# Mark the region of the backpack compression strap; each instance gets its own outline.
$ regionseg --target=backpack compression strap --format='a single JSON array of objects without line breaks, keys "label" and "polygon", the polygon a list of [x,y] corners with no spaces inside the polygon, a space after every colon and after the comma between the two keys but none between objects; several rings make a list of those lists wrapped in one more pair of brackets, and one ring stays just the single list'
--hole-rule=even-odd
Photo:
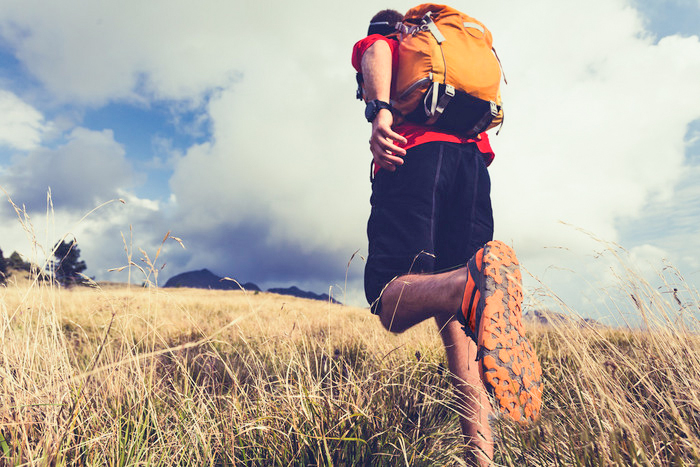
[{"label": "backpack compression strap", "polygon": [[[444,94],[442,96],[438,96],[439,92],[439,84],[434,82],[426,95],[424,102],[424,110],[428,119],[425,124],[431,125],[435,123],[442,114],[452,98],[455,96],[455,88],[450,85],[446,85]],[[428,104],[429,97],[431,102]]]}]

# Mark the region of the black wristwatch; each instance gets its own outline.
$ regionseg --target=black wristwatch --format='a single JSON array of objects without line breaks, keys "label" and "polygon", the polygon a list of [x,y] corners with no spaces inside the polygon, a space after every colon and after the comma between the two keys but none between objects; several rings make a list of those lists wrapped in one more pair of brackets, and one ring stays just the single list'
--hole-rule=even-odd
[{"label": "black wristwatch", "polygon": [[365,110],[365,117],[370,124],[376,117],[378,113],[381,109],[387,109],[393,111],[392,107],[389,103],[377,99],[367,102]]}]

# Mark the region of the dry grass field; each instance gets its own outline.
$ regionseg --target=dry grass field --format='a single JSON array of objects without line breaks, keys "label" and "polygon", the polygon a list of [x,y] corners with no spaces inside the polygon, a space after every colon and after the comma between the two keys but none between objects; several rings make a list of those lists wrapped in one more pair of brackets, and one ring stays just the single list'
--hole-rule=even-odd
[{"label": "dry grass field", "polygon": [[[63,289],[25,279],[18,271],[0,292],[0,465],[443,465],[463,465],[461,439],[441,343],[434,323],[425,323],[397,337],[384,331],[367,310],[265,293],[146,288],[109,285]],[[625,330],[566,323],[530,327],[529,332],[543,365],[545,390],[541,422],[528,430],[502,420],[493,420],[497,465],[698,465],[700,461],[700,340],[697,333],[698,296],[693,290],[681,290],[684,305],[631,275],[622,281],[622,290],[638,311],[644,330]]]}]

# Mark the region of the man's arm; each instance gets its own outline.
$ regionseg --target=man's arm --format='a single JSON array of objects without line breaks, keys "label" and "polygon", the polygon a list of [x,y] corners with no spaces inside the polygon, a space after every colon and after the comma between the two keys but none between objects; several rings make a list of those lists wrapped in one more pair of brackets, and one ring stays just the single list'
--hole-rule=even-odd
[{"label": "man's arm", "polygon": [[[364,82],[365,97],[367,101],[377,99],[389,103],[390,97],[392,73],[392,54],[389,44],[383,40],[378,40],[366,50],[362,58],[361,65]],[[372,131],[370,139],[370,149],[373,155],[375,164],[384,169],[394,171],[396,166],[404,164],[402,157],[406,154],[405,150],[395,145],[394,141],[405,145],[406,139],[392,130],[393,114],[387,109],[381,109],[372,123]]]}]

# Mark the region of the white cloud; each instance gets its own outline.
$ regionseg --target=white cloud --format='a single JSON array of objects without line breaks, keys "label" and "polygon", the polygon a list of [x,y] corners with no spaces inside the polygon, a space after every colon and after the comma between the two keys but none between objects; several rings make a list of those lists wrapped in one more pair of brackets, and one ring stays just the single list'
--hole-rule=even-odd
[{"label": "white cloud", "polygon": [[8,91],[0,89],[0,146],[4,145],[19,150],[29,150],[37,147],[40,143],[45,124],[43,114],[36,109],[22,100],[14,94]]},{"label": "white cloud", "polygon": [[[506,120],[501,136],[493,138],[498,153],[493,169],[495,207],[501,236],[541,238],[540,244],[556,246],[569,235],[553,233],[558,219],[587,229],[610,240],[617,240],[616,222],[619,217],[637,216],[650,196],[655,194],[670,195],[670,189],[683,172],[683,139],[688,123],[700,117],[700,89],[696,85],[700,77],[700,44],[696,38],[671,37],[663,39],[656,45],[646,38],[636,13],[619,2],[603,2],[551,10],[548,16],[538,16],[528,12],[544,11],[546,2],[539,2],[541,9],[531,5],[511,5],[509,13],[520,20],[501,28],[505,33],[503,39],[495,44],[505,49],[501,56],[511,84],[505,86]],[[518,47],[526,36],[527,50]]]},{"label": "white cloud", "polygon": [[32,210],[46,208],[47,190],[51,189],[51,197],[54,205],[58,210],[89,209],[101,203],[119,197],[119,190],[134,184],[132,167],[126,159],[123,147],[114,141],[111,129],[99,132],[77,127],[67,137],[67,141],[64,145],[53,148],[39,148],[15,159],[0,181],[8,190],[17,204],[26,206]]},{"label": "white cloud", "polygon": [[[267,47],[285,47],[284,38],[300,46],[303,40],[310,41],[322,32],[333,32],[333,25],[314,24],[308,15],[317,16],[317,9],[288,3],[206,1],[195,4],[184,0],[142,2],[134,0],[116,3],[107,1],[46,3],[39,0],[5,3],[0,26],[6,39],[15,48],[17,57],[57,100],[98,105],[114,99],[147,100],[153,98],[198,101],[205,92],[230,84],[239,73],[269,59],[260,53]],[[294,31],[296,38],[287,32]]]},{"label": "white cloud", "polygon": [[646,277],[651,277],[652,273],[658,275],[663,265],[662,261],[669,257],[669,253],[656,246],[648,244],[636,246],[630,250],[629,255],[632,264]]}]

